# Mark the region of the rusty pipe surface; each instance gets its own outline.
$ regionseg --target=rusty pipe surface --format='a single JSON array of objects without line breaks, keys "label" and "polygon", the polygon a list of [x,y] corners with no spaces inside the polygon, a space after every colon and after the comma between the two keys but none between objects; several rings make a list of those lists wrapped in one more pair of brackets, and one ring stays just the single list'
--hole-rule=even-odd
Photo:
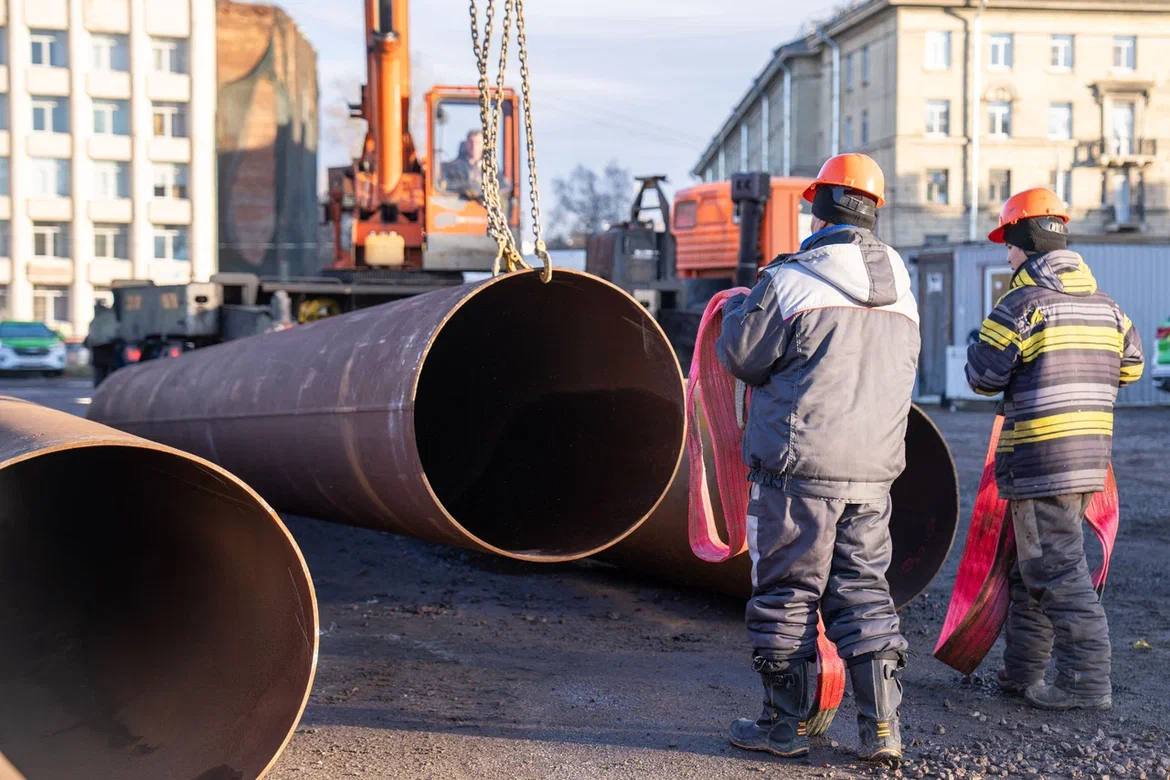
[{"label": "rusty pipe surface", "polygon": [[546,286],[534,272],[511,274],[361,310],[279,332],[196,350],[178,359],[152,361],[116,372],[98,388],[89,415],[112,426],[202,455],[242,476],[279,509],[535,561],[564,561],[595,554],[628,534],[658,505],[673,479],[682,455],[684,426],[682,377],[672,350],[659,326],[635,300],[606,281],[578,272],[558,270]]},{"label": "rusty pipe surface", "polygon": [[274,512],[246,484],[208,461],[67,414],[10,398],[0,398],[0,631],[0,777],[13,776],[5,765],[29,778],[98,777],[127,779],[256,777],[268,770],[290,738],[307,701],[317,659],[317,608],[312,582],[297,545]]},{"label": "rusty pipe surface", "polygon": [[[890,524],[894,556],[887,574],[895,604],[901,608],[923,591],[942,567],[951,548],[957,528],[959,504],[957,473],[944,437],[927,415],[915,405],[911,410],[906,439],[907,466],[892,488],[893,511]],[[696,559],[689,546],[687,527],[689,473],[685,462],[661,507],[634,533],[600,557],[612,563],[693,588],[710,590],[741,598],[751,596],[751,559],[746,553],[718,565]],[[712,464],[707,464],[709,475],[714,473]],[[716,518],[722,529],[722,517]]]}]

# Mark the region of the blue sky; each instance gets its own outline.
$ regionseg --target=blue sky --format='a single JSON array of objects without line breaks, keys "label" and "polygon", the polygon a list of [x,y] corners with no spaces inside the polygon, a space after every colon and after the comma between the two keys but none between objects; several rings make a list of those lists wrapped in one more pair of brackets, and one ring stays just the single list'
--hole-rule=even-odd
[{"label": "blue sky", "polygon": [[[612,158],[634,173],[667,173],[674,187],[690,183],[689,169],[776,46],[794,36],[811,15],[828,16],[832,5],[788,0],[529,0],[526,5],[541,187],[551,208],[551,181],[580,163],[600,169]],[[323,132],[320,155],[322,166],[344,164],[350,154],[333,129],[345,100],[355,100],[364,77],[363,0],[276,0],[297,22],[318,51]],[[411,42],[416,103],[432,83],[474,84],[476,75],[471,49],[467,0],[414,0],[411,9]],[[519,84],[515,61],[509,69],[511,84]]]}]

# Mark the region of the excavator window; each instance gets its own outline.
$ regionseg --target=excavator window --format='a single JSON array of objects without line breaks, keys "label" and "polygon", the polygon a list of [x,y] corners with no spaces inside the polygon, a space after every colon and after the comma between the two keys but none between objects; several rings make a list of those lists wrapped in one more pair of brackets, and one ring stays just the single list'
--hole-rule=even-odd
[{"label": "excavator window", "polygon": [[[434,120],[433,155],[434,187],[436,191],[452,194],[465,200],[482,200],[481,162],[484,145],[479,105],[475,100],[457,100],[447,99],[436,105]],[[500,152],[501,194],[509,194],[512,184],[503,174],[505,168],[503,143]],[[504,103],[502,113],[511,114],[511,103]]]}]

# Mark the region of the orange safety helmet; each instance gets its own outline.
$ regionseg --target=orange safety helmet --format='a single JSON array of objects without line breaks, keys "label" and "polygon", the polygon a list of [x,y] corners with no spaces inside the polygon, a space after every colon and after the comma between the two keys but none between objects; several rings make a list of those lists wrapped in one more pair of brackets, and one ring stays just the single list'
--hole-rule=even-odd
[{"label": "orange safety helmet", "polygon": [[990,241],[1001,244],[1005,243],[1005,228],[1024,219],[1047,216],[1058,218],[1067,224],[1070,218],[1066,206],[1056,193],[1046,188],[1035,188],[1020,192],[1010,197],[1003,206],[999,218],[999,225],[987,236]]},{"label": "orange safety helmet", "polygon": [[844,186],[862,192],[876,199],[878,208],[885,205],[884,190],[884,175],[878,164],[869,156],[858,153],[846,153],[831,157],[823,164],[816,179],[803,193],[804,200],[812,203],[817,189],[820,185]]}]

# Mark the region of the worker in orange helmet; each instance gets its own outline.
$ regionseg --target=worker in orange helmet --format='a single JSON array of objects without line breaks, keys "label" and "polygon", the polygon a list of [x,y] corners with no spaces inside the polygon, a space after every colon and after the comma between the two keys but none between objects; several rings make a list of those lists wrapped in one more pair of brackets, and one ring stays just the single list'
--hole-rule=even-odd
[{"label": "worker in orange helmet", "polygon": [[814,231],[795,254],[782,256],[763,269],[753,291],[727,300],[717,350],[726,369],[753,388],[749,419],[744,434],[744,455],[751,485],[748,521],[753,593],[745,611],[755,670],[761,674],[766,697],[759,719],[740,719],[731,725],[731,744],[784,756],[805,756],[809,748],[806,722],[812,705],[809,690],[815,668],[818,608],[824,616],[827,634],[850,669],[858,715],[861,757],[896,762],[902,751],[898,714],[906,648],[885,573],[891,561],[890,488],[905,466],[905,435],[920,346],[918,315],[907,268],[901,257],[874,234],[878,209],[885,204],[884,175],[875,160],[857,153],[830,158],[803,196],[811,205]]},{"label": "worker in orange helmet", "polygon": [[[1008,290],[982,324],[977,341],[968,347],[967,380],[976,393],[1003,394],[1004,425],[994,461],[998,494],[1008,500],[1017,552],[1009,574],[1011,600],[1005,631],[1004,667],[999,673],[1000,688],[1042,709],[1111,708],[1111,649],[1105,613],[1090,578],[1083,547],[1082,524],[1091,495],[1104,489],[1111,452],[1113,407],[1119,387],[1139,380],[1143,370],[1141,342],[1135,327],[1116,303],[1098,289],[1091,270],[1080,255],[1067,249],[1069,213],[1059,197],[1047,189],[1030,189],[1010,197],[989,240],[1006,245],[1013,276]],[[1045,684],[1044,673],[1051,655],[1055,655],[1055,683]]]}]

